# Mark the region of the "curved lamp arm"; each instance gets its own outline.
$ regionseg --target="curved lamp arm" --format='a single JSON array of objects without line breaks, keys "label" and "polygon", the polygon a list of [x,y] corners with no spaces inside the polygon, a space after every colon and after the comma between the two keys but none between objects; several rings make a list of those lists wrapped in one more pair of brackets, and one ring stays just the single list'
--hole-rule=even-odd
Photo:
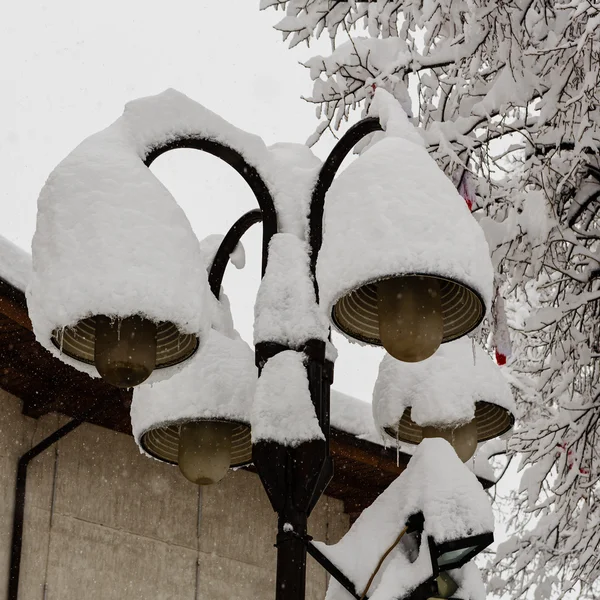
[{"label": "curved lamp arm", "polygon": [[257,200],[262,213],[263,229],[262,270],[263,276],[266,269],[269,242],[271,238],[277,231],[277,214],[273,198],[266,184],[254,167],[248,163],[242,155],[236,150],[212,139],[208,139],[198,135],[191,135],[176,138],[153,147],[144,158],[144,164],[148,167],[160,156],[170,150],[183,148],[200,150],[218,157],[235,169],[249,185]]},{"label": "curved lamp arm", "polygon": [[343,160],[359,141],[369,134],[383,129],[378,118],[368,117],[353,125],[336,144],[321,168],[318,177],[316,184],[312,192],[310,206],[309,223],[310,267],[318,299],[318,286],[316,280],[316,265],[318,256],[322,243],[325,196]]},{"label": "curved lamp arm", "polygon": [[217,300],[219,299],[220,291],[223,278],[229,258],[245,233],[251,226],[263,220],[263,212],[259,209],[255,209],[246,213],[235,222],[223,239],[213,259],[209,273],[208,281],[211,291]]}]

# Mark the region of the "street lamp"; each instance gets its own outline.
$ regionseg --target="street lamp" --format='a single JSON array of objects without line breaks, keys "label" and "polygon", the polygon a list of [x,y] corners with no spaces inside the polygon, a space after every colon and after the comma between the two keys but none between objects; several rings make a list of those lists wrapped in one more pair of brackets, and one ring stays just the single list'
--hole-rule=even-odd
[{"label": "street lamp", "polygon": [[388,440],[418,445],[425,438],[442,437],[451,444],[461,459],[466,462],[473,456],[478,443],[497,437],[507,432],[514,424],[515,405],[510,386],[498,367],[481,347],[464,338],[445,345],[433,356],[417,364],[402,363],[387,356],[382,360],[373,393],[373,413],[375,422]]},{"label": "street lamp", "polygon": [[210,287],[214,294],[213,326],[203,349],[196,353],[176,377],[151,385],[140,385],[134,389],[131,410],[133,435],[142,452],[158,460],[179,466],[182,473],[189,481],[201,485],[213,484],[221,480],[230,468],[243,466],[252,462],[252,452],[250,426],[250,410],[257,377],[253,353],[234,328],[229,306],[221,290],[221,283],[227,261],[237,245],[237,239],[253,224],[261,221],[261,211],[254,210],[242,216],[231,230],[236,233],[227,239],[208,239],[201,242],[201,247],[219,241],[220,252],[216,260],[214,248],[208,248],[209,256],[203,257],[208,267],[214,265],[209,275]]},{"label": "street lamp", "polygon": [[[329,319],[345,335],[362,343],[381,345],[401,360],[418,361],[434,352],[439,344],[462,336],[480,323],[490,300],[493,273],[485,238],[454,188],[426,152],[419,135],[393,97],[378,89],[372,104],[373,115],[349,129],[322,165],[304,146],[282,145],[267,148],[259,138],[241,131],[176,90],[128,103],[123,116],[107,129],[88,138],[54,170],[40,194],[37,227],[33,242],[33,275],[26,295],[37,340],[53,354],[78,369],[121,386],[181,377],[183,365],[196,352],[210,351],[211,299],[197,241],[183,212],[148,168],[162,153],[178,148],[196,148],[222,158],[246,180],[258,202],[263,226],[262,281],[256,306],[255,359],[260,378],[251,419],[253,461],[278,517],[277,599],[298,600],[305,598],[306,520],[331,478],[333,466],[329,454],[329,396],[335,352],[329,340]],[[217,299],[225,262],[246,229],[233,227],[223,242],[210,268],[210,288]],[[297,400],[292,407],[297,418],[284,421],[293,434],[283,435],[275,415],[279,405],[272,398],[274,388]],[[384,134],[334,181],[338,168],[357,142],[379,129]],[[185,429],[188,422],[198,423],[198,403],[191,414],[163,424]],[[137,436],[144,448],[145,440],[150,427]],[[289,381],[299,382],[292,391]]]}]

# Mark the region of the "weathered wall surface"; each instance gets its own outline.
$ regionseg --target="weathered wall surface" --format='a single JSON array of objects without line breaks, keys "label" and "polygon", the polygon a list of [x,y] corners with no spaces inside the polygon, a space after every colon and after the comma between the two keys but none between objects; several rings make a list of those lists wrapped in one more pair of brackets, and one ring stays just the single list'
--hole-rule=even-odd
[{"label": "weathered wall surface", "polygon": [[[90,425],[83,425],[32,461],[29,468],[20,590],[21,600],[171,600],[229,600],[268,599],[274,597],[276,515],[270,507],[257,475],[242,471],[229,474],[219,485],[203,488],[192,485],[179,474],[178,469],[141,456],[131,437]],[[0,389],[0,600],[6,600],[16,465],[19,456],[67,421],[63,416],[49,415],[35,421],[20,414],[20,401]],[[340,501],[323,497],[309,520],[309,531],[316,539],[336,542],[349,526]],[[326,573],[309,557],[307,600],[323,599],[326,588]]]}]

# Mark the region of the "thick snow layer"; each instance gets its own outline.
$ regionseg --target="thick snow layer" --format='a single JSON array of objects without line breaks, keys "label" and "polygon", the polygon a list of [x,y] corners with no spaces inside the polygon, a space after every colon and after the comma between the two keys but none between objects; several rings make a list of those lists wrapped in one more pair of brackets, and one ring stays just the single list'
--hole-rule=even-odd
[{"label": "thick snow layer", "polygon": [[333,389],[331,389],[330,400],[330,422],[331,426],[341,431],[352,434],[358,438],[382,445],[386,445],[386,441],[383,436],[377,429],[373,420],[371,404]]},{"label": "thick snow layer", "polygon": [[280,353],[268,360],[258,381],[251,414],[252,442],[272,441],[291,446],[296,446],[304,442],[324,438],[311,400],[306,370],[304,365],[305,355],[300,352],[289,350]]},{"label": "thick snow layer", "polygon": [[495,469],[489,461],[494,457],[507,454],[507,440],[501,438],[497,438],[488,441],[480,445],[474,457],[474,471],[479,476],[483,477],[489,481],[496,483],[503,474],[503,469]]},{"label": "thick snow layer", "polygon": [[139,445],[141,437],[148,429],[170,425],[195,419],[224,419],[247,424],[250,420],[250,409],[257,379],[257,370],[254,364],[254,354],[248,345],[238,336],[232,339],[212,329],[204,347],[191,358],[180,372],[169,380],[151,384],[143,384],[135,388],[131,408],[131,418],[134,437]]},{"label": "thick snow layer", "polygon": [[31,276],[31,258],[29,254],[15,245],[0,235],[0,277],[21,291],[25,291]]},{"label": "thick snow layer", "polygon": [[328,340],[329,324],[327,319],[316,302],[314,288],[310,275],[308,250],[306,242],[289,233],[278,233],[273,236],[269,246],[269,260],[266,272],[261,282],[255,305],[255,317],[254,338],[255,344],[261,342],[276,342],[294,348],[299,348],[309,339]]},{"label": "thick snow layer", "polygon": [[[169,91],[158,96],[137,100],[128,104],[122,117],[109,127],[87,139],[56,167],[41,192],[38,202],[37,228],[33,240],[33,274],[27,293],[30,314],[36,335],[41,344],[64,361],[93,376],[98,376],[95,368],[61,355],[50,340],[53,329],[71,326],[81,319],[97,314],[125,317],[134,314],[142,314],[156,321],[172,321],[184,333],[198,334],[202,344],[210,328],[210,317],[206,308],[208,290],[206,274],[200,259],[199,244],[185,215],[169,192],[143,163],[145,156],[156,145],[190,132],[211,133],[226,127],[216,116],[177,92]],[[174,369],[156,369],[149,381],[168,377]]]},{"label": "thick snow layer", "polygon": [[464,338],[442,345],[434,355],[423,361],[416,363],[401,362],[388,355],[382,360],[373,393],[373,417],[379,428],[395,426],[407,407],[412,407],[411,417],[415,423],[422,426],[431,425],[443,426],[464,424],[474,419],[476,401],[484,401],[499,405],[513,413],[515,412],[514,400],[508,383],[499,368],[481,347],[476,344],[474,357],[472,340]]},{"label": "thick snow layer", "polygon": [[[200,248],[202,256],[207,272],[210,272],[213,260],[225,236],[221,234],[211,234],[200,241]],[[238,269],[242,269],[245,265],[245,250],[241,240],[236,246],[229,258],[231,263]]]},{"label": "thick snow layer", "polygon": [[459,588],[455,594],[455,597],[465,600],[486,600],[486,589],[480,571],[474,562],[470,562],[460,569],[449,571],[454,580],[459,584]]},{"label": "thick snow layer", "polygon": [[[370,590],[369,595],[372,600],[390,600],[400,597],[430,577],[432,570],[426,539],[431,535],[437,543],[493,531],[493,513],[486,494],[476,478],[460,460],[446,441],[440,438],[424,440],[417,448],[406,470],[364,511],[341,541],[331,546],[316,542],[319,548],[355,585],[358,591],[362,591],[381,557],[392,544],[410,516],[420,511],[425,517],[424,533],[418,557],[410,563],[406,544],[400,544],[388,556]],[[478,600],[483,597],[473,579],[472,567],[451,572],[463,581],[467,599]],[[348,600],[352,597],[332,578],[326,598],[330,600]]]},{"label": "thick snow layer", "polygon": [[323,243],[316,268],[322,304],[328,312],[339,298],[362,284],[394,275],[416,273],[435,274],[461,282],[476,290],[489,308],[493,283],[493,270],[484,234],[451,182],[428,154],[418,133],[408,120],[397,101],[379,88],[376,95],[378,113],[386,130],[385,137],[368,148],[336,178],[326,196]]},{"label": "thick snow layer", "polygon": [[[48,350],[79,369],[97,377],[94,367],[80,363],[60,354],[50,341],[51,332],[94,314],[125,316],[139,313],[156,320],[172,321],[185,333],[198,333],[202,340],[208,333],[211,310],[204,310],[207,300],[206,276],[201,267],[198,244],[187,219],[170,194],[142,163],[153,148],[184,136],[199,136],[217,141],[238,151],[251,166],[255,167],[270,189],[279,213],[279,231],[305,237],[310,194],[321,162],[305,147],[295,144],[279,144],[268,149],[260,138],[239,129],[174,89],[158,95],[127,103],[123,116],[107,129],[88,138],[55,169],[42,191],[38,203],[38,227],[33,241],[34,271],[28,292],[31,315],[37,338]],[[174,368],[154,371],[150,382],[169,376]],[[244,257],[238,251],[231,259],[241,265]]]},{"label": "thick snow layer", "polygon": [[305,144],[279,143],[269,147],[270,163],[267,169],[269,173],[269,182],[278,214],[279,232],[290,233],[301,239],[306,239],[308,228],[308,215],[310,207],[311,192],[315,184],[322,163]]}]

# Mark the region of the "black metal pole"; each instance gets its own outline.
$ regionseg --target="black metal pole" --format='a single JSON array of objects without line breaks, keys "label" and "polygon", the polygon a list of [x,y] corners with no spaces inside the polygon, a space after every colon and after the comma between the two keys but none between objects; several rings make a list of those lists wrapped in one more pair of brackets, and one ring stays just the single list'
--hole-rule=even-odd
[{"label": "black metal pole", "polygon": [[[355,586],[345,574],[314,546],[312,542],[307,539],[305,541],[308,553],[332,576],[357,600],[361,600],[361,597],[358,593]],[[368,596],[365,596],[365,600],[368,600]]]},{"label": "black metal pole", "polygon": [[322,166],[316,183],[311,196],[309,219],[309,242],[311,255],[310,260],[310,265],[318,301],[318,288],[315,274],[318,254],[322,244],[323,218],[326,193],[331,185],[336,174],[344,159],[356,144],[367,135],[383,129],[378,118],[368,117],[352,126],[337,143]]}]

